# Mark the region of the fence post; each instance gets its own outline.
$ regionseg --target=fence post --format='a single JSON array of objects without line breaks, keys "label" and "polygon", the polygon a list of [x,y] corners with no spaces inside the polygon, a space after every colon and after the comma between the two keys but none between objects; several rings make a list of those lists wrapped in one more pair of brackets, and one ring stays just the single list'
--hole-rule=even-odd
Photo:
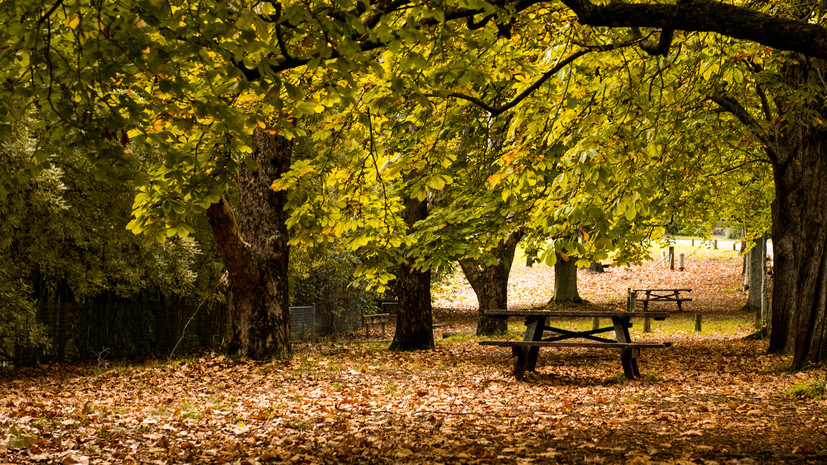
[{"label": "fence post", "polygon": [[702,332],[702,314],[698,313],[696,313],[694,319],[694,328],[695,332]]},{"label": "fence post", "polygon": [[672,271],[676,270],[675,269],[675,250],[674,246],[669,246],[669,269]]},{"label": "fence post", "polygon": [[683,272],[685,269],[685,255],[684,253],[680,253],[679,256],[679,271]]}]

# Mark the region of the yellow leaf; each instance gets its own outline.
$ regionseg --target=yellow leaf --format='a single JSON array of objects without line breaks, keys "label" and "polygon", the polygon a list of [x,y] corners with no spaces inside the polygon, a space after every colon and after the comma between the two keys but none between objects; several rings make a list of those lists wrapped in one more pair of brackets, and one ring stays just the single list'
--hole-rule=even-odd
[{"label": "yellow leaf", "polygon": [[68,18],[67,19],[67,24],[69,28],[74,29],[78,26],[80,22],[80,18],[79,15],[75,14]]}]

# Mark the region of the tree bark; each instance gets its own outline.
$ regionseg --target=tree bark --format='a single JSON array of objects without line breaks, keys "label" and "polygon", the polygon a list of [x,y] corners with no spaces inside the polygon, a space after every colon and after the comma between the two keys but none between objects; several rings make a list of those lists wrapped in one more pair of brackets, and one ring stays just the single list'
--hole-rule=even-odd
[{"label": "tree bark", "polygon": [[555,275],[554,294],[549,304],[572,303],[582,303],[583,299],[579,295],[577,287],[577,272],[576,259],[572,257],[567,261],[558,255],[555,265]]},{"label": "tree bark", "polygon": [[748,262],[747,275],[745,281],[748,288],[748,298],[744,310],[755,312],[760,312],[762,299],[763,280],[766,280],[766,269],[765,265],[766,249],[766,235],[756,239],[756,244],[748,253]]},{"label": "tree bark", "polygon": [[474,261],[461,259],[460,264],[465,275],[472,287],[477,297],[479,310],[478,317],[478,324],[476,334],[480,336],[493,336],[506,334],[507,328],[507,318],[495,317],[483,314],[486,310],[507,309],[507,293],[508,281],[517,245],[523,234],[519,232],[512,232],[509,236],[490,252],[499,263],[484,268]]},{"label": "tree bark", "polygon": [[292,352],[290,342],[288,288],[287,274],[289,254],[285,207],[287,199],[287,193],[273,191],[270,187],[272,182],[290,167],[292,143],[284,138],[257,127],[253,135],[260,148],[252,156],[261,167],[254,172],[243,166],[239,173],[239,222],[235,217],[233,210],[225,197],[208,208],[207,215],[215,237],[219,253],[228,272],[228,317],[224,349],[230,354],[258,359],[291,357]]},{"label": "tree bark", "polygon": [[[409,264],[403,263],[400,267],[395,284],[397,297],[399,302],[399,310],[394,338],[389,349],[395,351],[429,350],[435,347],[433,332],[433,322],[431,302],[431,275],[430,270],[422,271],[416,269]],[[405,204],[403,217],[408,229],[412,231],[416,222],[425,219],[428,214],[428,208],[427,201],[419,201],[415,199],[407,198]]]},{"label": "tree bark", "polygon": [[[771,327],[769,351],[773,353],[793,353],[793,368],[802,368],[809,362],[827,361],[827,181],[827,140],[822,129],[812,117],[785,117],[775,139],[775,157],[771,155],[776,192],[772,210],[773,216],[772,234],[774,253],[773,295],[771,313]],[[824,106],[825,88],[820,79],[827,68],[824,61],[801,58],[788,66],[782,79],[795,90],[814,85],[822,91],[809,104],[810,110],[824,120],[827,116]]]},{"label": "tree bark", "polygon": [[660,28],[666,31],[682,30],[687,31],[714,32],[733,38],[752,41],[780,50],[794,51],[814,57],[827,58],[827,29],[819,25],[764,13],[744,7],[732,5],[723,2],[707,0],[682,1],[670,4],[659,3],[609,2],[593,2],[593,0],[562,0],[577,15],[579,22],[584,25],[614,27],[639,27]]}]

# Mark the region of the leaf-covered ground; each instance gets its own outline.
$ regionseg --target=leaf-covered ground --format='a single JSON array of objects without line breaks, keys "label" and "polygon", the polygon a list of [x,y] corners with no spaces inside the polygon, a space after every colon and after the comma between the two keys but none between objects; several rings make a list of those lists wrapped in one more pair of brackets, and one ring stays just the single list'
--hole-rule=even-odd
[{"label": "leaf-covered ground", "polygon": [[[182,361],[48,366],[22,369],[0,375],[0,463],[355,463],[827,463],[827,400],[786,395],[792,388],[825,378],[823,367],[797,373],[786,372],[788,358],[765,355],[765,342],[741,340],[749,331],[749,315],[711,316],[703,333],[696,333],[679,318],[655,323],[651,334],[634,333],[636,339],[674,340],[675,348],[644,351],[640,362],[644,380],[624,381],[617,354],[605,350],[543,349],[537,372],[519,383],[512,378],[509,350],[482,346],[469,336],[438,337],[437,350],[414,353],[389,353],[386,342],[349,340],[296,346],[296,356],[288,362],[256,362],[211,355]],[[697,274],[723,294],[738,278],[717,276],[721,263],[716,262]],[[439,310],[438,317],[454,326],[464,327],[468,312]],[[595,279],[619,280],[628,273],[641,280],[641,272],[617,271]],[[580,283],[592,300],[611,294]],[[731,299],[730,311],[743,304],[742,296]],[[667,272],[652,272],[652,279],[668,280]],[[706,308],[703,299],[691,303]]]}]

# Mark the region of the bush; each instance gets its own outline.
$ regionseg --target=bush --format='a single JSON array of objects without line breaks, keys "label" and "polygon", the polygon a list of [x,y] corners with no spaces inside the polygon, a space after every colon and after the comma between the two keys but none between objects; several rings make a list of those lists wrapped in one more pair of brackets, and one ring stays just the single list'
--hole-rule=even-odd
[{"label": "bush", "polygon": [[353,253],[348,251],[342,245],[338,244],[328,249],[309,253],[298,251],[293,252],[291,263],[290,296],[291,305],[316,305],[316,327],[317,335],[328,335],[359,328],[362,314],[375,313],[378,294],[367,290],[367,281],[354,278],[354,273],[361,260]]}]

